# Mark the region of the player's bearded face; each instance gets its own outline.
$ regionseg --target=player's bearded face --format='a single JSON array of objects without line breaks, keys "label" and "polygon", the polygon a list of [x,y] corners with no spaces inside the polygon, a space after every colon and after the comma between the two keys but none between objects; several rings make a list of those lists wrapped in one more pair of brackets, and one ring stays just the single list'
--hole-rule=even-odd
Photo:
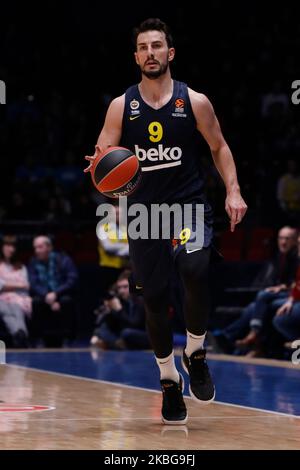
[{"label": "player's bearded face", "polygon": [[150,79],[155,79],[166,73],[169,67],[169,62],[174,58],[174,48],[169,48],[167,42],[164,32],[158,31],[147,31],[143,33],[140,33],[137,39],[137,50],[135,54],[136,62],[140,68],[143,75]]},{"label": "player's bearded face", "polygon": [[141,71],[147,78],[151,79],[155,79],[166,73],[167,70],[169,66],[168,58],[168,54],[166,54],[165,59],[159,61],[158,59],[150,57],[146,60],[143,66],[141,66]]}]

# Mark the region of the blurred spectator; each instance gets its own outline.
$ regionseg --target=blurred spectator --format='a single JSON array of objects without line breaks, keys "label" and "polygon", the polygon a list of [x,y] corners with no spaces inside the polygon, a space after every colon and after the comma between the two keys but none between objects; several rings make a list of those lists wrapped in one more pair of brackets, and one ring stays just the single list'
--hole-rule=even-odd
[{"label": "blurred spectator", "polygon": [[104,303],[98,311],[98,317],[96,323],[96,328],[90,342],[93,345],[103,349],[144,349],[149,348],[148,336],[145,330],[145,312],[141,297],[137,297],[130,294],[129,289],[129,271],[124,271],[119,277],[116,283],[116,292],[110,291],[105,297]]},{"label": "blurred spectator", "polygon": [[62,253],[55,252],[50,239],[45,236],[39,236],[34,239],[33,244],[35,255],[30,262],[29,267],[29,274],[30,284],[33,300],[32,334],[35,340],[42,337],[46,346],[61,346],[64,338],[69,337],[72,331],[76,309],[74,299],[78,277],[77,269],[70,257]]},{"label": "blurred spectator", "polygon": [[278,181],[277,188],[277,196],[279,203],[280,207],[285,214],[290,220],[295,222],[296,224],[299,223],[300,217],[300,175],[298,169],[296,160],[288,159],[287,172],[283,175],[282,175]]},{"label": "blurred spectator", "polygon": [[101,269],[101,286],[104,292],[106,292],[109,286],[113,284],[122,270],[128,266],[129,249],[127,235],[127,227],[124,225],[120,225],[120,209],[118,205],[114,206],[115,212],[115,220],[113,220],[107,224],[100,224],[99,230],[97,226],[97,233],[99,241],[98,247],[99,255],[99,262]]},{"label": "blurred spectator", "polygon": [[298,237],[298,267],[295,281],[290,292],[289,291],[289,296],[283,304],[278,309],[273,319],[273,325],[278,332],[288,341],[293,341],[300,338],[300,234]]},{"label": "blurred spectator", "polygon": [[31,299],[28,294],[29,292],[29,285],[27,271],[26,267],[19,261],[16,243],[17,243],[16,237],[12,236],[5,236],[2,241],[0,256],[0,318],[4,325],[11,339],[13,347],[26,347],[28,344],[28,333],[26,323],[26,316],[31,316]]},{"label": "blurred spectator", "polygon": [[278,234],[278,252],[276,256],[266,264],[254,282],[254,286],[262,288],[257,294],[255,300],[246,307],[239,318],[220,332],[217,332],[214,337],[220,349],[226,352],[233,352],[235,348],[248,348],[252,347],[260,349],[261,345],[261,337],[265,332],[267,325],[268,314],[273,302],[277,302],[288,297],[288,289],[294,280],[298,262],[296,245],[297,243],[297,230],[290,227],[282,227]]}]

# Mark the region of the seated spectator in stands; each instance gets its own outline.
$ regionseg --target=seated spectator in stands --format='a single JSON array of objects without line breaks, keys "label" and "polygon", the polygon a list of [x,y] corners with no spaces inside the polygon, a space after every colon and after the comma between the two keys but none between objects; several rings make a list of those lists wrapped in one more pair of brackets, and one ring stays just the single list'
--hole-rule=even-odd
[{"label": "seated spectator in stands", "polygon": [[300,219],[300,177],[296,161],[291,159],[288,162],[287,172],[280,177],[277,184],[277,197],[280,207],[285,215],[286,219],[291,223],[298,223]]},{"label": "seated spectator in stands", "polygon": [[300,338],[300,234],[298,237],[298,257],[299,263],[296,275],[296,278],[288,297],[284,303],[278,309],[273,319],[273,325],[278,332],[283,336],[286,341],[293,341]]},{"label": "seated spectator in stands", "polygon": [[45,345],[57,347],[62,345],[64,339],[70,335],[72,328],[75,310],[74,299],[78,278],[78,272],[71,258],[63,253],[54,251],[50,238],[46,236],[39,236],[33,239],[33,244],[35,255],[30,262],[29,267],[29,273],[30,285],[33,298],[32,335],[34,339],[43,338]]},{"label": "seated spectator in stands", "polygon": [[10,338],[13,347],[27,347],[28,343],[28,332],[26,324],[26,316],[31,316],[31,299],[29,296],[29,287],[28,276],[26,267],[22,264],[18,258],[17,249],[17,241],[15,236],[5,236],[3,239],[0,254],[0,319],[4,325]]},{"label": "seated spectator in stands", "polygon": [[107,224],[100,224],[99,229],[97,229],[97,233],[99,241],[98,247],[99,255],[99,262],[101,269],[101,288],[103,293],[107,291],[110,285],[114,283],[122,270],[128,266],[129,258],[129,248],[127,236],[127,227],[120,225],[120,209],[118,205],[114,206],[115,212],[115,220],[113,220]]},{"label": "seated spectator in stands", "polygon": [[124,271],[119,277],[116,283],[116,292],[111,291],[107,294],[103,304],[98,311],[98,317],[96,323],[96,328],[90,342],[94,346],[104,349],[145,349],[150,347],[147,334],[145,330],[145,313],[143,303],[141,297],[131,295],[129,291],[129,271]]},{"label": "seated spectator in stands", "polygon": [[279,305],[288,298],[289,292],[289,288],[295,278],[298,263],[297,250],[296,246],[297,242],[297,230],[290,227],[282,227],[278,234],[278,253],[274,258],[268,262],[259,275],[254,284],[262,288],[257,294],[255,300],[246,307],[240,317],[220,332],[215,332],[214,337],[218,346],[223,351],[228,353],[232,352],[237,348],[241,348],[248,349],[252,347],[259,350],[261,346],[261,336],[265,333],[265,329],[268,323],[268,314],[271,309]]}]

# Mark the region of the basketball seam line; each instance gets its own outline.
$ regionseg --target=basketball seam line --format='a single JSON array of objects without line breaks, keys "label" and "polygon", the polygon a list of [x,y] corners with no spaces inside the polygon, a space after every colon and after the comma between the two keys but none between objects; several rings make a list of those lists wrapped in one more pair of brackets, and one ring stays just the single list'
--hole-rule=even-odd
[{"label": "basketball seam line", "polygon": [[[111,189],[108,191],[104,191],[103,193],[115,191],[116,189],[120,189],[127,184],[131,180],[135,177],[139,169],[139,164],[133,176],[130,177],[129,180],[124,183],[121,188],[116,187],[116,188]],[[117,168],[124,163],[125,160],[124,160],[121,162],[116,166],[109,171],[105,177],[97,184],[97,188],[98,186],[103,180],[103,179],[107,178],[110,174],[112,172]],[[130,159],[136,155],[133,155],[128,158]]]},{"label": "basketball seam line", "polygon": [[[95,174],[97,169],[99,163],[102,162],[107,159],[109,160],[108,158],[111,153],[116,150],[114,150],[112,149],[111,151],[106,153],[102,158],[100,158],[95,169]],[[97,185],[98,186],[104,178],[109,175],[111,171],[112,171],[117,167],[112,167],[110,171],[99,179],[98,183],[97,183],[95,178],[95,181]],[[125,161],[129,157],[134,156],[133,152],[131,155],[126,155],[122,157],[122,161],[118,163],[118,165],[117,166]],[[128,149],[123,149],[126,150],[129,152],[132,152]],[[101,174],[103,171],[103,170],[99,170]]]}]

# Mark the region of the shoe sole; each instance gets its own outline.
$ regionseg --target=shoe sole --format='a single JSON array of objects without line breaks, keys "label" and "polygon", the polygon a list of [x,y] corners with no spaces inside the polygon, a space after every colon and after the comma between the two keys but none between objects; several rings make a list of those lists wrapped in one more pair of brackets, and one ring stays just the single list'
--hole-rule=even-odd
[{"label": "shoe sole", "polygon": [[[166,419],[162,416],[161,415],[162,422],[163,424],[174,425],[184,425],[187,423],[188,419],[188,414],[187,412],[185,419],[181,420],[173,421],[175,420],[170,421]],[[182,393],[183,393],[185,385],[184,379],[182,375],[183,374],[180,374],[182,381]]]},{"label": "shoe sole", "polygon": [[187,423],[188,419],[188,415],[185,416],[187,417],[183,420],[177,421],[169,421],[162,417],[162,422],[163,424],[172,425],[185,425]]},{"label": "shoe sole", "polygon": [[[215,397],[215,386],[214,389],[214,394],[212,398],[208,400],[201,400],[195,396],[191,389],[191,387],[189,384],[189,392],[190,396],[194,401],[203,405],[209,404],[214,401]],[[183,360],[183,357],[181,357],[181,363],[184,370],[187,374],[189,377],[189,373],[187,368]]]}]

